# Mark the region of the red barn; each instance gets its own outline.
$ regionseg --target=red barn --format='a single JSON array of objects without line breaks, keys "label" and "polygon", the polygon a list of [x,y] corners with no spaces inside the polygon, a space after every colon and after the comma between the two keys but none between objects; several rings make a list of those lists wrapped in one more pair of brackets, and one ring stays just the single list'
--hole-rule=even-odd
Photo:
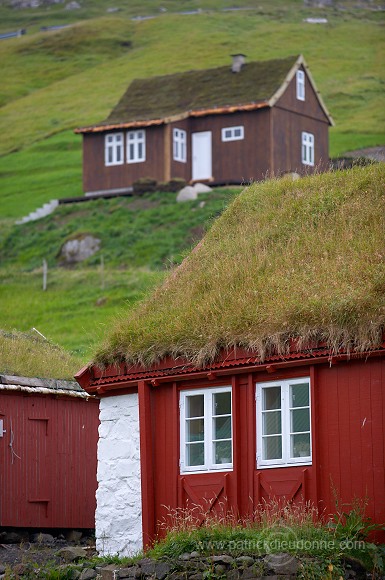
[{"label": "red barn", "polygon": [[97,547],[102,553],[131,553],[152,541],[162,531],[159,525],[171,509],[196,504],[215,510],[221,503],[241,515],[251,514],[263,500],[273,497],[293,501],[302,498],[313,502],[324,516],[335,511],[335,496],[344,504],[368,500],[367,515],[379,524],[385,520],[385,384],[384,293],[379,284],[384,244],[384,204],[385,166],[381,165],[306,178],[293,183],[287,179],[267,182],[245,190],[214,224],[204,239],[164,284],[113,331],[109,342],[98,354],[95,364],[79,372],[76,379],[90,393],[100,396],[101,424],[98,457],[98,502],[96,514]]},{"label": "red barn", "polygon": [[325,106],[303,57],[298,56],[266,61],[246,62],[244,55],[234,55],[233,65],[203,70],[198,70],[151,78],[134,80],[106,120],[96,125],[80,128],[74,131],[83,135],[83,187],[86,194],[120,193],[129,191],[135,181],[141,178],[152,178],[159,182],[166,182],[175,177],[189,182],[204,181],[216,184],[242,183],[264,179],[267,174],[281,174],[287,172],[310,173],[328,167],[328,130],[333,121]]},{"label": "red barn", "polygon": [[94,528],[96,478],[96,452],[98,433],[98,399],[89,396],[76,383],[51,379],[39,379],[0,375],[0,526],[22,528],[77,528],[90,529]]}]

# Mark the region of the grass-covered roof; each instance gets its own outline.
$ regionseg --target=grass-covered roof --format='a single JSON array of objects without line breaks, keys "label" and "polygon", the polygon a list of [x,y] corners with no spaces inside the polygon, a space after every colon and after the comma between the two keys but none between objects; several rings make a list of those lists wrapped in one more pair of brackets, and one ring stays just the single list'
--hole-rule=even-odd
[{"label": "grass-covered roof", "polygon": [[189,71],[170,75],[134,80],[105,122],[106,125],[161,119],[191,111],[263,102],[271,98],[280,87],[296,61],[298,56],[281,59],[246,63],[239,73],[232,73],[230,65],[211,69]]},{"label": "grass-covered roof", "polygon": [[0,374],[12,375],[29,377],[63,379],[72,379],[79,365],[78,361],[63,349],[36,335],[14,331],[8,333],[0,329]]},{"label": "grass-covered roof", "polygon": [[213,360],[221,349],[236,346],[246,347],[264,357],[272,351],[286,352],[290,337],[299,339],[303,347],[315,340],[325,342],[334,352],[340,348],[361,351],[380,345],[385,319],[385,164],[377,164],[367,167],[316,175],[293,181],[288,178],[269,180],[246,188],[216,221],[201,242],[161,286],[126,317],[121,317],[96,355],[95,361],[99,366],[123,362],[148,366],[168,355],[186,358],[198,366]]}]

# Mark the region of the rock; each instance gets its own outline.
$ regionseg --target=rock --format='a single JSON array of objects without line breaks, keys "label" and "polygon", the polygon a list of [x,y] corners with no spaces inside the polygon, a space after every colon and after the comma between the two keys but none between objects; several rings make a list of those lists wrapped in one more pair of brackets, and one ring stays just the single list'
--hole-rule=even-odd
[{"label": "rock", "polygon": [[97,574],[95,570],[91,568],[86,568],[81,572],[79,580],[91,580],[95,578],[96,578]]},{"label": "rock", "polygon": [[65,7],[66,10],[73,10],[80,9],[81,7],[79,3],[75,1],[70,1]]},{"label": "rock", "polygon": [[189,553],[184,553],[179,556],[179,560],[186,561],[190,560],[191,554]]},{"label": "rock", "polygon": [[200,556],[199,552],[195,551],[193,551],[192,553],[191,551],[190,558],[196,558],[200,557]]},{"label": "rock", "polygon": [[234,560],[231,556],[227,555],[216,555],[218,556],[213,556],[210,558],[213,563],[224,564],[232,565],[230,564],[232,564]]},{"label": "rock", "polygon": [[67,547],[60,549],[57,553],[57,555],[65,560],[65,561],[70,562],[76,561],[87,556],[87,554],[86,550],[80,547]]},{"label": "rock", "polygon": [[194,574],[193,573],[190,577],[189,575],[189,580],[203,580],[204,577],[202,573],[198,573]]},{"label": "rock", "polygon": [[141,575],[141,571],[139,566],[132,566],[130,567],[121,569],[118,574],[119,578],[139,578]]},{"label": "rock", "polygon": [[65,533],[65,539],[69,542],[79,542],[83,534],[82,533],[82,532],[75,530],[70,530]]},{"label": "rock", "polygon": [[199,208],[203,209],[202,208],[206,205],[206,202],[205,201],[201,201],[199,204]]},{"label": "rock", "polygon": [[185,186],[187,187],[182,188],[177,195],[176,200],[178,203],[187,201],[196,200],[198,196],[198,194],[194,187],[189,186]]},{"label": "rock", "polygon": [[226,576],[227,580],[239,580],[241,576],[240,575],[240,571],[237,569],[230,569],[226,574]]},{"label": "rock", "polygon": [[6,567],[2,564],[0,564],[0,575],[4,574],[6,570]]},{"label": "rock", "polygon": [[23,537],[21,534],[14,532],[1,532],[0,535],[0,543],[5,544],[15,544],[19,543],[23,541]]},{"label": "rock", "polygon": [[63,262],[67,264],[72,264],[80,262],[88,258],[96,253],[100,249],[101,241],[100,239],[96,238],[89,234],[83,234],[65,242],[62,247],[60,253],[60,257]]},{"label": "rock", "polygon": [[254,558],[244,555],[246,556],[241,556],[237,558],[236,559],[236,563],[244,568],[252,566],[254,563]]},{"label": "rock", "polygon": [[111,564],[106,566],[101,569],[101,579],[104,580],[116,580],[119,570],[117,566],[113,564]]},{"label": "rock", "polygon": [[218,564],[214,566],[214,568],[215,574],[219,577],[224,575],[227,569],[225,565],[221,564]]},{"label": "rock", "polygon": [[265,557],[265,562],[268,569],[273,571],[277,574],[282,575],[296,575],[297,571],[299,567],[299,561],[293,556],[287,553],[273,553],[275,554],[270,554]]},{"label": "rock", "polygon": [[193,187],[197,193],[198,194],[211,192],[212,190],[212,188],[205,184],[200,183],[196,183]]},{"label": "rock", "polygon": [[46,533],[37,533],[32,535],[32,542],[35,543],[42,545],[42,544],[46,545],[53,544],[55,541],[54,537],[50,534]]}]

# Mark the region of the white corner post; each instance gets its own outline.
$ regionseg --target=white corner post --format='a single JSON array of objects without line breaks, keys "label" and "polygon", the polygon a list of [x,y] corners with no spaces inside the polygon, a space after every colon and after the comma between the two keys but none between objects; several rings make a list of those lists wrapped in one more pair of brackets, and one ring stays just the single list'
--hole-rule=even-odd
[{"label": "white corner post", "polygon": [[106,397],[100,400],[100,418],[98,452],[98,468],[97,472],[98,488],[96,494],[97,505],[96,510],[96,548],[101,556],[110,555],[131,556],[143,549],[142,517],[141,471],[140,458],[139,402],[138,393]]}]

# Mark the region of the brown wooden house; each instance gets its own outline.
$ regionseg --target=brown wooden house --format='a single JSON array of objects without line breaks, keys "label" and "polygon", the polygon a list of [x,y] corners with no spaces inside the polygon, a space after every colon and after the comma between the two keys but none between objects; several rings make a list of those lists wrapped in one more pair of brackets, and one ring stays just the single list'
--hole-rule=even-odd
[{"label": "brown wooden house", "polygon": [[267,175],[291,172],[306,173],[328,166],[328,129],[333,123],[302,56],[274,60],[245,63],[244,55],[233,55],[233,67],[223,67],[134,80],[107,119],[98,125],[80,128],[74,131],[83,135],[83,185],[85,193],[126,192],[138,178],[150,177],[160,182],[166,182],[173,178],[182,178],[188,182],[201,181],[216,184],[244,183],[262,179]]}]

